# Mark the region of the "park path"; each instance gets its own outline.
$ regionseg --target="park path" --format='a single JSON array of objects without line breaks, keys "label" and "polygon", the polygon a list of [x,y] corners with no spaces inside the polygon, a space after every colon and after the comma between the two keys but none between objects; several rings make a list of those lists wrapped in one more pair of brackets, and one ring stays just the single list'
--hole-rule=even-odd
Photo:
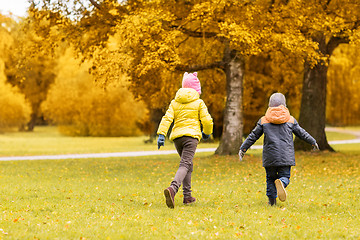
[{"label": "park path", "polygon": [[[177,154],[176,150],[159,150],[157,151],[147,151],[125,152],[101,153],[76,154],[47,155],[29,156],[20,156],[0,157],[0,161],[9,161],[30,160],[53,160],[76,159],[99,158],[126,157],[134,157],[145,156],[160,155]],[[338,144],[343,144],[360,143],[360,131],[353,131],[336,128],[326,128],[326,131],[331,131],[345,133],[353,134],[357,138],[349,140],[341,140],[329,141],[329,145]],[[197,153],[204,152],[215,152],[216,148],[198,148],[196,151]],[[250,149],[262,149],[262,145],[253,145]]]},{"label": "park path", "polygon": [[360,139],[360,131],[356,131],[339,128],[333,127],[326,127],[325,131],[336,132],[350,134],[354,135],[357,138],[355,139]]},{"label": "park path", "polygon": [[[0,157],[0,161],[5,161],[28,160],[52,160],[69,159],[73,159],[96,158],[100,158],[123,157],[134,157],[143,156],[160,155],[177,154],[177,150],[161,150],[155,151],[157,150],[153,151],[147,151],[125,152],[102,153],[75,154],[71,154],[53,155],[26,156]],[[195,152],[215,152],[216,148],[200,148]]]},{"label": "park path", "polygon": [[356,143],[360,143],[360,131],[356,131],[339,128],[331,127],[326,127],[325,131],[333,132],[344,133],[354,135],[355,137],[354,139],[346,140],[339,140],[329,141],[329,144],[347,144]]}]

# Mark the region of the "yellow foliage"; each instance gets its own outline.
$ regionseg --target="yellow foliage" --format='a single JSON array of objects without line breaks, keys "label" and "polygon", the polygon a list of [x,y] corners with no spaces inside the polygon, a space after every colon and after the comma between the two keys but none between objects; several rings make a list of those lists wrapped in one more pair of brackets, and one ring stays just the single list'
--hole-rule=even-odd
[{"label": "yellow foliage", "polygon": [[360,48],[349,45],[340,45],[334,52],[330,62],[328,74],[327,109],[327,122],[332,125],[356,125],[360,124],[360,70]]},{"label": "yellow foliage", "polygon": [[[19,92],[18,88],[12,86],[6,83],[4,56],[5,55],[1,55],[0,58],[0,131],[8,130],[12,128],[20,128],[26,124],[30,120],[31,109],[29,103],[25,100],[25,96]],[[13,39],[9,32],[13,23],[11,19],[0,14],[0,52],[4,53],[5,49],[9,47],[13,41]]]},{"label": "yellow foliage", "polygon": [[294,117],[297,118],[299,114],[301,98],[302,76],[302,64],[295,58],[291,58],[280,52],[273,52],[266,56],[253,56],[247,60],[247,66],[244,81],[243,103],[244,119],[244,133],[248,134],[252,129],[260,117],[263,116],[268,106],[268,101],[271,94],[275,92],[280,92],[284,94],[287,100],[287,106]]},{"label": "yellow foliage", "polygon": [[[244,99],[245,127],[253,124],[265,111],[269,95],[275,91],[280,91],[285,94],[292,114],[298,117],[301,95],[302,73],[304,60],[313,65],[327,58],[318,51],[318,42],[312,40],[319,34],[327,39],[334,37],[349,38],[354,43],[359,42],[358,30],[351,32],[358,18],[360,5],[354,0],[344,0],[323,2],[314,0],[304,1],[271,1],[265,0],[233,1],[219,0],[193,1],[166,1],[162,0],[144,1],[127,1],[118,5],[116,1],[101,1],[102,10],[95,7],[91,14],[84,14],[75,31],[84,28],[89,30],[81,33],[78,49],[81,55],[89,55],[94,59],[93,66],[84,67],[82,76],[71,76],[66,78],[72,79],[79,78],[73,83],[67,85],[80,85],[76,88],[67,86],[65,93],[84,99],[84,103],[72,103],[73,106],[81,105],[85,113],[91,101],[92,110],[100,115],[104,109],[93,103],[96,95],[99,103],[108,101],[103,95],[109,95],[112,88],[119,89],[113,84],[124,83],[124,71],[131,81],[130,89],[135,97],[146,101],[146,106],[150,109],[165,109],[181,83],[181,77],[184,69],[206,69],[209,64],[223,62],[214,69],[202,71],[199,75],[203,88],[203,97],[215,117],[215,122],[221,123],[226,96],[224,66],[224,50],[228,47],[243,57],[247,58],[244,87]],[[86,70],[88,67],[97,84],[93,84]],[[106,94],[97,89],[98,85],[106,88]],[[78,128],[83,132],[90,132],[87,126]],[[69,114],[70,122],[77,122],[71,117],[75,114]],[[105,19],[101,17],[103,13],[109,13],[102,16],[111,17]],[[62,72],[58,79],[66,77]],[[48,22],[44,21],[40,25],[46,26]],[[86,93],[80,94],[82,89],[86,89]],[[122,11],[121,4],[128,11]],[[53,95],[58,90],[54,86]],[[77,110],[69,107],[69,112]],[[73,73],[80,74],[76,68]]]},{"label": "yellow foliage", "polygon": [[5,48],[9,47],[12,44],[13,40],[13,39],[10,34],[9,30],[11,29],[11,25],[13,24],[12,20],[0,14],[0,50],[3,52]]},{"label": "yellow foliage", "polygon": [[31,105],[32,111],[31,118],[27,125],[27,130],[32,130],[37,122],[42,119],[42,113],[40,110],[40,105],[46,98],[47,92],[55,77],[54,70],[58,54],[63,46],[60,40],[62,36],[56,23],[56,21],[51,15],[57,15],[47,10],[43,11],[31,8],[29,16],[18,23],[11,32],[11,36],[14,38],[12,45],[5,51],[6,63],[5,73],[7,77],[7,82],[14,86],[17,86],[24,95]]},{"label": "yellow foliage", "polygon": [[2,59],[0,59],[0,131],[8,130],[15,127],[20,128],[26,124],[30,120],[31,109],[29,103],[25,99],[24,95],[19,92],[17,88],[13,87],[9,84],[5,83],[6,78],[4,72],[4,63]]},{"label": "yellow foliage", "polygon": [[92,75],[87,71],[91,66],[91,62],[85,62],[80,65],[80,60],[74,58],[73,52],[68,50],[64,56],[59,59],[58,72],[55,82],[49,91],[47,99],[42,106],[44,113],[47,118],[60,126],[60,130],[65,134],[81,136],[131,136],[141,134],[138,126],[138,122],[142,122],[147,120],[147,113],[143,103],[135,101],[132,95],[127,89],[127,85],[124,76],[120,82],[114,82],[107,85],[106,89],[101,88],[98,84],[96,84]]}]

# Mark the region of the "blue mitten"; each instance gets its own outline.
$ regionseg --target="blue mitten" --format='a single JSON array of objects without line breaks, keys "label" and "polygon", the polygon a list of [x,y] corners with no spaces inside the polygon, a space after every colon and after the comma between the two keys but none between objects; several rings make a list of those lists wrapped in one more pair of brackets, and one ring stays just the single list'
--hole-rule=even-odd
[{"label": "blue mitten", "polygon": [[239,160],[242,161],[246,151],[244,151],[240,150],[239,153]]},{"label": "blue mitten", "polygon": [[202,133],[202,138],[205,140],[209,139],[211,135],[208,135],[203,132]]},{"label": "blue mitten", "polygon": [[316,142],[313,146],[312,144],[313,149],[311,150],[315,151],[319,151],[319,147],[317,143]]},{"label": "blue mitten", "polygon": [[165,136],[161,134],[160,133],[157,141],[158,148],[159,150],[161,146],[164,146],[165,140]]}]

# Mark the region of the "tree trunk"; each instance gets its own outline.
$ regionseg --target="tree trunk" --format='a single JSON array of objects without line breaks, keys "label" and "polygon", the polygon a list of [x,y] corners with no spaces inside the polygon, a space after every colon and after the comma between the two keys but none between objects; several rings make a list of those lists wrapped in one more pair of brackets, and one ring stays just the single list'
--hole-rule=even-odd
[{"label": "tree trunk", "polygon": [[219,146],[214,154],[225,155],[231,155],[238,154],[239,149],[242,143],[243,129],[242,95],[243,80],[245,64],[243,57],[237,55],[237,51],[226,48],[224,54],[225,69],[226,79],[227,97],[224,115],[223,128],[222,136],[220,142]]},{"label": "tree trunk", "polygon": [[[318,62],[312,69],[306,61],[304,71],[302,95],[299,122],[300,125],[315,138],[319,146],[320,150],[327,150],[334,151],[328,143],[325,132],[326,116],[327,73],[328,69],[328,65],[323,62]],[[314,39],[319,45],[319,49],[325,56],[328,50],[324,35],[321,34],[318,38]],[[295,140],[295,148],[298,150],[310,150],[311,146],[307,143],[297,138]]]},{"label": "tree trunk", "polygon": [[164,114],[163,110],[158,108],[156,109],[150,109],[150,118],[148,124],[147,124],[144,126],[142,126],[142,129],[146,129],[148,130],[147,132],[149,135],[149,139],[144,141],[146,142],[144,143],[153,143],[154,140],[156,140],[157,132],[160,122]]},{"label": "tree trunk", "polygon": [[33,131],[36,124],[37,119],[37,115],[36,113],[32,113],[31,116],[30,120],[27,124],[27,131]]}]

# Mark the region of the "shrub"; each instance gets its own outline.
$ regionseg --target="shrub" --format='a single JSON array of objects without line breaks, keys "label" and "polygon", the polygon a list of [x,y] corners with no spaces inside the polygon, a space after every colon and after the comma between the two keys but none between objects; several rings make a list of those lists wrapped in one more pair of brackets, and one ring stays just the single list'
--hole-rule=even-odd
[{"label": "shrub", "polygon": [[48,94],[47,100],[43,103],[42,107],[46,118],[58,125],[61,132],[68,135],[83,136],[132,136],[141,134],[136,122],[141,122],[147,120],[147,112],[144,104],[135,100],[132,94],[128,91],[125,77],[120,78],[119,82],[108,85],[104,88],[98,85],[88,71],[90,64],[86,62],[79,65],[79,61],[73,58],[67,53],[59,62],[59,71],[56,79]]},{"label": "shrub", "polygon": [[0,130],[3,131],[8,130],[12,128],[20,128],[26,124],[30,119],[31,109],[29,103],[25,99],[24,95],[19,92],[18,89],[13,87],[5,82],[6,78],[4,72],[4,63],[0,58]]}]

